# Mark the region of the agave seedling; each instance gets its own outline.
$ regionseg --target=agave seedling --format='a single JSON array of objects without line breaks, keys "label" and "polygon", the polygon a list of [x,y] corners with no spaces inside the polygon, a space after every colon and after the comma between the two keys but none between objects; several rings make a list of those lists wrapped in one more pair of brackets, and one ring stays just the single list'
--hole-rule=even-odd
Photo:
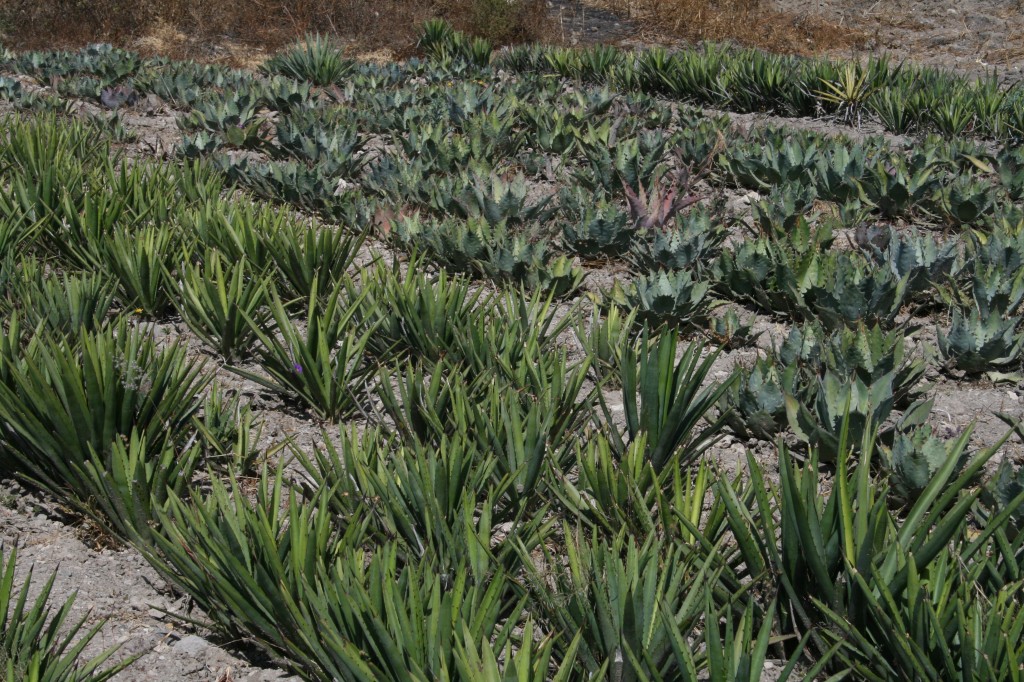
[{"label": "agave seedling", "polygon": [[1024,347],[1024,333],[1020,332],[1022,317],[1006,318],[995,310],[984,316],[975,306],[966,316],[958,307],[953,310],[950,330],[937,329],[939,351],[947,368],[960,370],[969,374],[1001,370],[1018,362]]},{"label": "agave seedling", "polygon": [[785,240],[797,228],[799,221],[814,222],[817,215],[809,215],[816,199],[816,191],[812,185],[801,185],[788,184],[774,187],[765,198],[754,203],[752,207],[754,223],[758,232],[762,236],[778,240]]},{"label": "agave seedling", "polygon": [[897,279],[907,279],[907,289],[910,296],[917,295],[947,278],[956,276],[963,264],[956,241],[950,240],[941,245],[931,236],[919,234],[915,229],[909,233],[900,233],[890,229],[886,240],[887,244],[882,248],[868,243],[867,248],[872,260],[883,266]]},{"label": "agave seedling", "polygon": [[100,328],[106,321],[108,314],[113,308],[117,290],[116,283],[109,278],[97,273],[91,274],[51,276],[45,277],[40,271],[24,272],[21,280],[15,284],[8,295],[10,306],[6,301],[0,304],[0,308],[19,317],[28,328],[43,329],[58,335],[75,333],[82,329],[90,331]]},{"label": "agave seedling", "polygon": [[671,175],[669,180],[655,178],[648,192],[641,186],[638,193],[623,182],[623,186],[632,223],[638,230],[649,230],[657,228],[665,228],[678,212],[698,202],[701,198],[691,191],[693,177],[688,169],[682,168]]},{"label": "agave seedling", "polygon": [[276,330],[265,328],[252,321],[252,328],[259,341],[256,352],[267,376],[236,368],[232,370],[270,389],[298,399],[324,420],[334,421],[348,414],[356,408],[364,378],[374,371],[366,359],[366,349],[374,330],[372,326],[356,324],[362,305],[361,299],[349,300],[346,293],[352,289],[341,283],[330,289],[325,301],[320,301],[315,285],[309,295],[308,316],[304,331],[289,317],[285,304],[275,293],[272,297],[270,308]]},{"label": "agave seedling", "polygon": [[940,189],[937,199],[939,213],[955,226],[974,224],[994,210],[997,198],[995,186],[985,181],[965,175],[960,175]]},{"label": "agave seedling", "polygon": [[734,349],[752,345],[762,333],[753,334],[753,317],[746,323],[742,322],[736,310],[730,307],[720,314],[710,316],[708,320],[708,336],[723,348]]},{"label": "agave seedling", "polygon": [[815,93],[821,101],[825,108],[836,112],[840,119],[845,123],[860,125],[864,106],[870,99],[875,91],[875,86],[871,78],[871,69],[862,67],[859,63],[847,63],[834,80],[821,80],[823,88]]},{"label": "agave seedling", "polygon": [[614,205],[608,202],[605,197],[589,196],[589,202],[580,189],[575,195],[563,191],[562,202],[567,221],[562,225],[562,243],[574,253],[585,259],[594,259],[600,257],[613,257],[621,255],[628,250],[635,234],[635,230],[629,223],[629,216]]},{"label": "agave seedling", "polygon": [[626,287],[621,286],[617,281],[609,295],[611,301],[630,310],[638,311],[640,318],[658,326],[666,324],[677,326],[683,326],[701,323],[707,315],[710,304],[708,297],[710,286],[707,282],[695,281],[689,271],[678,271],[672,272],[658,271],[638,278]]},{"label": "agave seedling", "polygon": [[736,379],[718,401],[718,407],[730,429],[741,438],[755,438],[771,441],[788,425],[785,395],[802,395],[799,371],[797,365],[782,367],[774,361],[759,357],[750,368],[740,368],[736,373]]},{"label": "agave seedling", "polygon": [[934,168],[912,169],[903,157],[898,156],[887,160],[879,159],[875,166],[871,167],[859,184],[862,200],[874,207],[887,217],[894,217],[904,214],[917,204],[932,196],[939,181],[934,175]]},{"label": "agave seedling", "polygon": [[614,379],[625,353],[625,348],[635,342],[638,331],[637,324],[638,310],[624,312],[619,306],[609,306],[604,314],[596,305],[585,328],[581,321],[575,328],[576,337],[589,356],[599,376],[603,378]]},{"label": "agave seedling", "polygon": [[[728,390],[734,375],[724,382],[702,387],[718,354],[714,351],[702,359],[702,345],[693,342],[684,349],[682,357],[676,362],[677,330],[667,328],[653,341],[646,326],[636,347],[627,346],[620,367],[620,376],[626,423],[624,435],[615,427],[611,410],[603,394],[599,394],[613,450],[621,456],[630,444],[646,438],[646,457],[656,471],[660,471],[670,462],[682,466],[697,459],[720,438],[725,422],[723,416],[713,420],[708,418],[709,412]],[[698,428],[703,419],[707,424]]]},{"label": "agave seedling", "polygon": [[632,243],[630,260],[639,268],[650,270],[671,270],[692,269],[703,273],[719,254],[723,243],[728,234],[725,226],[716,220],[708,210],[696,209],[677,216],[669,225],[654,228],[642,234]]},{"label": "agave seedling", "polygon": [[210,377],[203,376],[201,363],[187,358],[184,346],[176,343],[160,351],[145,330],[131,328],[123,322],[97,332],[81,332],[67,337],[39,337],[16,357],[3,359],[6,381],[0,385],[0,415],[7,426],[3,441],[5,453],[37,484],[59,496],[76,495],[77,503],[87,510],[95,492],[82,474],[97,457],[106,462],[114,445],[134,432],[148,444],[146,452],[155,453],[183,448],[192,433],[189,425]]},{"label": "agave seedling", "polygon": [[920,385],[928,365],[928,357],[907,357],[905,346],[906,329],[899,328],[885,332],[878,324],[868,329],[862,324],[855,328],[843,328],[825,339],[823,334],[816,335],[824,340],[820,347],[822,361],[827,371],[842,377],[856,377],[869,387],[880,381],[888,381],[891,385],[894,406],[900,410],[919,398],[928,387]]},{"label": "agave seedling", "polygon": [[796,396],[787,394],[785,398],[787,417],[793,433],[810,448],[814,448],[823,461],[834,461],[841,453],[840,447],[845,431],[848,431],[850,444],[854,447],[861,447],[866,437],[872,436],[872,430],[887,420],[893,410],[892,377],[885,377],[867,386],[859,377],[845,378],[827,372],[812,394],[809,405]]},{"label": "agave seedling", "polygon": [[955,458],[956,462],[952,473],[957,476],[970,458],[971,454],[956,446],[955,440],[942,439],[929,425],[925,424],[909,430],[897,430],[891,448],[881,447],[892,493],[896,500],[904,504],[911,504],[920,497],[935,477],[937,472],[945,467],[949,459]]}]

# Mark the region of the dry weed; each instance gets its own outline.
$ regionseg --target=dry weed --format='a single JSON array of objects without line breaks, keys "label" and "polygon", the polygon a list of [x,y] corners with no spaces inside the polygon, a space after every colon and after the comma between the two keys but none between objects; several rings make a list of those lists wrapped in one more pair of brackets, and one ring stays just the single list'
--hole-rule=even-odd
[{"label": "dry weed", "polygon": [[309,33],[330,34],[355,52],[386,51],[399,58],[413,54],[422,22],[435,17],[446,18],[458,29],[489,38],[496,44],[537,40],[545,37],[547,9],[544,0],[435,0],[431,3],[414,0],[257,0],[245,3],[229,0],[0,0],[0,42],[15,49],[77,48],[92,42],[108,42],[149,54],[250,66],[267,54]]},{"label": "dry weed", "polygon": [[824,51],[855,47],[864,43],[866,35],[819,16],[782,12],[769,7],[761,0],[583,0],[588,3],[625,14],[656,35],[669,36],[694,42],[705,41],[731,41],[744,46],[757,47],[775,52],[808,55]]}]

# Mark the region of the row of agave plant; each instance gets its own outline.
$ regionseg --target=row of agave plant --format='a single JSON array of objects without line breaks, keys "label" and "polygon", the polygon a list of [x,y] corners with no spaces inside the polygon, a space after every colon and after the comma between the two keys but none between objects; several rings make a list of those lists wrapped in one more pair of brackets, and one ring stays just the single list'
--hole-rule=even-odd
[{"label": "row of agave plant", "polygon": [[[495,52],[486,40],[468,37],[437,21],[425,24],[420,45],[433,64],[429,70],[418,60],[411,63],[411,71],[431,70],[465,76],[503,70],[588,83],[609,85],[618,91],[666,95],[682,101],[741,112],[773,112],[781,115],[830,117],[857,124],[867,115],[879,121],[888,131],[899,134],[934,131],[951,138],[967,135],[1000,139],[1020,139],[1024,132],[1024,104],[1017,89],[1000,87],[996,74],[979,81],[941,70],[902,63],[894,66],[887,57],[874,58],[865,63],[800,58],[710,44],[698,48],[671,52],[660,48],[631,52],[608,46],[573,49],[532,45]],[[114,108],[132,100],[136,93],[152,91],[194,104],[204,87],[220,81],[245,80],[238,71],[191,66],[184,70],[171,68],[172,78],[164,78],[169,62],[161,58],[142,58],[132,52],[96,44],[80,52],[3,54],[2,67],[31,75],[46,85],[55,84],[62,93],[94,98]],[[265,72],[323,87],[342,85],[360,67],[324,38],[310,35],[305,42],[267,61]],[[396,70],[390,66],[372,70],[375,77],[393,81]],[[304,92],[289,88],[285,100],[295,102]]]},{"label": "row of agave plant", "polygon": [[[5,124],[2,223],[4,336],[0,356],[0,417],[6,467],[56,495],[139,549],[209,614],[222,635],[253,641],[310,679],[760,679],[766,657],[786,660],[786,675],[849,674],[871,679],[1011,677],[1019,665],[1019,481],[1009,466],[978,486],[996,447],[971,452],[968,433],[950,439],[926,426],[925,359],[907,348],[900,307],[953,307],[962,327],[1010,329],[977,339],[955,327],[938,338],[946,367],[1011,372],[1020,365],[1020,220],[1006,204],[1014,183],[992,179],[994,159],[964,147],[934,145],[944,167],[987,177],[997,195],[965,245],[866,230],[858,251],[821,251],[833,236],[809,212],[808,169],[754,209],[759,240],[723,250],[725,216],[693,207],[688,186],[714,176],[713,165],[635,171],[618,162],[608,184],[597,182],[601,159],[580,166],[556,206],[566,216],[606,211],[618,247],[650,275],[651,286],[608,292],[615,305],[587,320],[554,305],[551,295],[573,291],[581,274],[524,231],[557,204],[530,198],[526,180],[458,173],[460,158],[416,200],[392,206],[323,183],[306,192],[299,181],[349,157],[360,165],[321,176],[336,181],[366,164],[358,153],[344,154],[349,127],[328,138],[276,130],[276,144],[298,160],[251,173],[233,161],[225,170],[256,193],[329,215],[344,229],[317,225],[269,206],[221,198],[224,179],[206,164],[122,163],[92,125],[46,121]],[[178,319],[237,372],[330,424],[358,415],[367,429],[329,428],[320,449],[258,452],[254,412],[212,383],[210,368],[190,359],[183,344],[158,346],[140,321]],[[711,386],[701,341],[682,349],[667,321],[701,327],[718,343],[742,343],[750,334],[736,317],[709,315],[710,293],[806,321],[764,359]],[[491,293],[463,276],[429,272],[419,256],[403,267],[380,261],[353,269],[369,222],[448,269],[535,285],[549,293]],[[746,477],[733,480],[701,460],[722,433],[770,439],[789,426],[794,452],[780,445],[779,483],[752,458]],[[430,107],[410,107],[420,140],[392,159],[394,170],[365,169],[384,200],[398,194],[385,180],[419,151],[444,141],[429,116],[478,109],[484,89],[464,84],[462,110],[440,94]],[[75,679],[69,638],[38,647],[28,635],[11,634],[10,666],[45,666],[51,679]],[[554,239],[578,253],[592,247],[572,219]],[[718,135],[688,137],[693,160],[714,159]],[[22,634],[45,622],[45,605],[13,615]],[[819,494],[819,460],[836,466],[831,495]],[[665,115],[640,97],[637,110],[657,128]],[[574,360],[561,343],[571,329],[587,354]],[[298,481],[284,476],[287,454],[306,472]],[[414,92],[394,90],[380,101],[416,101]],[[503,139],[488,132],[468,147]]]},{"label": "row of agave plant", "polygon": [[[903,330],[798,328],[762,363],[709,382],[717,352],[700,340],[681,347],[677,330],[635,326],[636,312],[580,313],[555,304],[552,294],[489,290],[462,276],[430,271],[422,260],[392,264],[381,256],[353,268],[363,237],[222,192],[225,179],[204,165],[123,164],[91,124],[8,120],[0,154],[11,198],[2,208],[4,333],[0,345],[0,444],[3,468],[47,491],[144,555],[174,585],[193,598],[222,637],[249,641],[307,680],[535,680],[760,679],[771,660],[788,679],[843,675],[867,679],[1014,679],[1022,658],[1022,483],[1008,461],[991,477],[984,473],[1002,443],[972,450],[969,430],[951,438],[925,426],[921,359],[908,357]],[[81,662],[78,655],[98,629],[68,622],[69,603],[48,618],[48,588],[29,606],[27,584],[16,590],[13,551],[0,574],[6,664],[9,672],[50,680],[105,680],[131,661],[105,666],[115,651]],[[323,444],[304,449],[287,442],[260,450],[259,415],[215,383],[213,367],[184,342],[157,342],[146,318],[163,323],[179,317],[214,356],[324,421]],[[743,475],[734,478],[709,462],[707,452],[726,432],[772,438],[786,418],[802,446],[778,445],[778,462],[766,466],[750,455]],[[565,336],[576,336],[585,354],[569,354]],[[823,490],[819,466],[828,460],[834,473]]]},{"label": "row of agave plant", "polygon": [[[146,64],[127,53],[96,48],[81,54],[61,53],[24,55],[8,60],[8,67],[30,74],[61,92],[115,107],[148,92],[190,111],[178,121],[186,134],[181,150],[189,158],[231,149],[255,150],[273,157],[270,164],[219,158],[235,177],[262,192],[299,201],[305,208],[330,211],[338,181],[365,175],[372,190],[389,194],[405,187],[416,199],[446,189],[419,188],[427,178],[472,169],[483,175],[519,170],[535,176],[547,172],[589,188],[599,187],[619,197],[625,181],[634,192],[649,187],[672,155],[689,164],[714,156],[714,175],[727,183],[758,190],[790,183],[814,186],[820,198],[846,206],[853,217],[861,208],[891,219],[922,211],[948,224],[973,223],[988,214],[1006,195],[1019,200],[1024,182],[1019,151],[1011,144],[994,153],[977,144],[927,139],[902,153],[875,139],[856,144],[842,139],[769,130],[744,138],[730,132],[727,118],[708,118],[637,92],[617,94],[607,88],[578,83],[574,87],[533,73],[489,82],[470,80],[455,67],[418,62],[392,67],[356,66],[319,39],[267,62],[265,79],[237,71],[157,60]],[[25,101],[67,108],[68,100],[32,92]],[[3,79],[0,92],[9,96],[22,87],[18,81]],[[367,144],[377,137],[385,152],[367,155]],[[122,85],[102,87],[113,79]]]},{"label": "row of agave plant", "polygon": [[663,48],[630,51],[603,44],[579,49],[536,45],[518,46],[495,53],[486,41],[466,37],[440,20],[426,23],[420,43],[430,58],[448,64],[459,60],[482,67],[491,65],[521,73],[540,73],[578,81],[609,85],[618,90],[663,94],[682,101],[740,112],[765,112],[798,117],[829,117],[857,125],[870,116],[891,133],[902,134],[935,131],[950,138],[964,135],[1018,140],[1024,132],[1024,104],[1016,87],[1001,87],[996,71],[988,78],[974,80],[948,71],[906,63],[893,64],[887,56],[873,57],[865,63],[796,57],[709,43],[696,48],[669,51]]}]

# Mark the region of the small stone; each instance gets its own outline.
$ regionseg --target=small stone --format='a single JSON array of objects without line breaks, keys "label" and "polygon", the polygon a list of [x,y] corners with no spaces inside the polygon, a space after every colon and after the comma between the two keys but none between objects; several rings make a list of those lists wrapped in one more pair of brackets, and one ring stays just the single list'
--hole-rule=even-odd
[{"label": "small stone", "polygon": [[174,647],[175,652],[184,655],[196,657],[202,652],[210,646],[209,642],[202,638],[195,635],[189,635],[180,640]]}]

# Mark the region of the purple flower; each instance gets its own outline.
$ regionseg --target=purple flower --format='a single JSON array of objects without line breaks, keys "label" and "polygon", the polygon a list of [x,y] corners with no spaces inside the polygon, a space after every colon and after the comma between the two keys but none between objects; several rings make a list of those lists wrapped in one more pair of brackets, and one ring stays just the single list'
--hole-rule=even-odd
[{"label": "purple flower", "polygon": [[294,363],[293,366],[294,371],[298,374],[301,374],[303,370],[301,365],[297,363]]}]

